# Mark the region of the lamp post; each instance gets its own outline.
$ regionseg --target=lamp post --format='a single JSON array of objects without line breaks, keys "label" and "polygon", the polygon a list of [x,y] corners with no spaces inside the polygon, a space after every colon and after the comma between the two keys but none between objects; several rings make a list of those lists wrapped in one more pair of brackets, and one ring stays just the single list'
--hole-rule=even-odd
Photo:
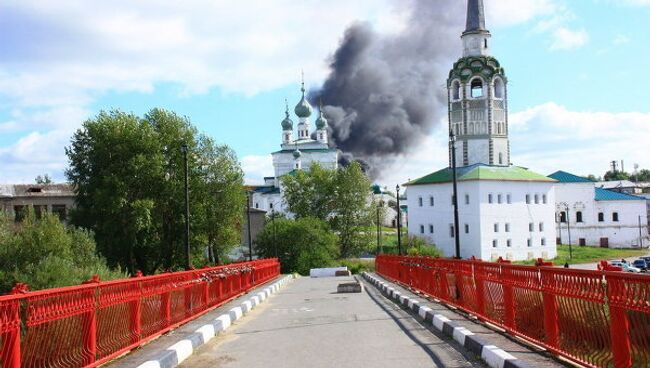
[{"label": "lamp post", "polygon": [[381,254],[381,234],[380,213],[380,208],[382,204],[381,201],[379,201],[376,210],[376,218],[377,238],[377,254]]},{"label": "lamp post", "polygon": [[455,148],[456,138],[452,130],[450,130],[449,135],[449,140],[451,148],[451,162],[453,177],[453,192],[452,199],[453,197],[454,219],[454,228],[455,248],[456,258],[461,259],[460,247],[459,230],[459,219],[458,206],[457,183],[456,151]]},{"label": "lamp post", "polygon": [[396,186],[397,200],[397,224],[398,246],[398,254],[402,256],[401,237],[401,217],[400,196],[400,186],[398,185]]},{"label": "lamp post", "polygon": [[249,261],[252,261],[252,246],[251,225],[250,213],[251,197],[251,192],[247,190],[247,208],[246,206],[247,212],[247,236],[249,252]]},{"label": "lamp post", "polygon": [[277,242],[276,237],[275,217],[275,211],[273,207],[271,216],[273,237],[273,242],[274,252],[275,258],[278,258]]},{"label": "lamp post", "polygon": [[185,196],[185,234],[184,239],[186,254],[186,269],[192,269],[190,245],[189,241],[190,235],[190,216],[189,193],[189,180],[188,173],[189,169],[188,156],[188,152],[189,150],[187,144],[183,144],[181,147],[181,152],[183,153],[184,161],[184,174]]},{"label": "lamp post", "polygon": [[570,229],[570,216],[569,207],[568,203],[562,203],[564,206],[566,215],[565,217],[567,225],[568,244],[569,246],[570,259],[572,259],[572,243]]}]

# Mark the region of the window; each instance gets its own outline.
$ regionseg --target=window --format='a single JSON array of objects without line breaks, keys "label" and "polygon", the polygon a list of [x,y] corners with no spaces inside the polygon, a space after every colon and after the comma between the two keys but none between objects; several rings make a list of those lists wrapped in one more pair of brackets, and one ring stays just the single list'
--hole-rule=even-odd
[{"label": "window", "polygon": [[34,205],[33,208],[34,208],[34,212],[36,219],[41,219],[43,215],[47,212],[47,205]]},{"label": "window", "polygon": [[496,223],[494,225],[494,232],[499,232],[499,225],[500,224]]},{"label": "window", "polygon": [[527,240],[527,245],[528,247],[532,247],[532,240],[533,239],[529,238]]},{"label": "window", "polygon": [[561,223],[565,223],[567,222],[567,218],[566,213],[567,212],[563,211],[561,212],[560,213],[560,221]]},{"label": "window", "polygon": [[453,238],[455,237],[455,232],[454,225],[452,224],[450,224],[450,237]]},{"label": "window", "polygon": [[468,205],[470,204],[470,198],[469,194],[465,194],[465,204]]},{"label": "window", "polygon": [[496,239],[494,239],[492,243],[493,248],[497,248],[498,246],[498,240]]},{"label": "window", "polygon": [[424,225],[420,225],[420,233],[423,234],[425,233],[425,229]]},{"label": "window", "polygon": [[505,92],[504,84],[502,80],[498,78],[497,78],[494,83],[494,88],[495,98],[501,99],[504,98]]},{"label": "window", "polygon": [[512,202],[511,194],[507,194],[506,199],[508,204],[511,204]]},{"label": "window", "polygon": [[510,232],[510,223],[506,223],[505,226],[505,232]]},{"label": "window", "polygon": [[423,205],[423,201],[422,197],[419,197],[418,200],[419,206],[422,207]]},{"label": "window", "polygon": [[452,85],[452,97],[454,100],[458,100],[460,99],[460,95],[461,87],[459,82],[458,81],[454,81],[454,82]]},{"label": "window", "polygon": [[546,246],[546,240],[547,239],[543,238],[541,240],[541,246]]},{"label": "window", "polygon": [[547,197],[546,195],[542,195],[542,202],[543,204],[547,204]]},{"label": "window", "polygon": [[483,97],[483,83],[481,79],[477,78],[471,81],[471,97],[474,98],[479,98]]},{"label": "window", "polygon": [[52,205],[52,213],[58,216],[60,220],[61,221],[65,221],[67,217],[67,212],[66,205]]},{"label": "window", "polygon": [[429,224],[429,233],[432,234],[434,233],[434,226],[431,224]]},{"label": "window", "polygon": [[543,232],[544,230],[544,224],[545,223],[541,222],[539,224],[539,232]]},{"label": "window", "polygon": [[600,222],[604,222],[604,213],[600,212],[599,214],[598,212],[598,221]]},{"label": "window", "polygon": [[502,194],[498,194],[497,197],[497,203],[500,204],[502,203]]},{"label": "window", "polygon": [[510,247],[508,248],[512,247],[512,241],[511,239],[507,239],[507,247]]},{"label": "window", "polygon": [[530,194],[527,194],[526,197],[526,203],[529,204],[531,203],[531,199]]},{"label": "window", "polygon": [[259,209],[259,204],[257,201],[255,204],[255,208],[258,209]]},{"label": "window", "polygon": [[536,194],[534,196],[534,202],[535,204],[539,204],[539,196],[540,195]]},{"label": "window", "polygon": [[488,48],[488,43],[487,39],[484,39],[484,48]]},{"label": "window", "polygon": [[534,230],[534,223],[529,223],[529,232],[533,232]]},{"label": "window", "polygon": [[612,221],[614,222],[618,222],[619,220],[619,216],[617,212],[613,212],[612,217]]},{"label": "window", "polygon": [[429,199],[430,206],[434,206],[434,197],[432,196],[430,196]]},{"label": "window", "polygon": [[582,213],[581,211],[577,211],[576,214],[576,221],[577,223],[581,223],[583,222],[583,218]]},{"label": "window", "polygon": [[491,203],[489,204],[493,203],[493,196],[494,195],[490,194],[488,196],[488,203]]},{"label": "window", "polygon": [[16,205],[15,204],[14,209],[15,222],[22,222],[26,215],[26,210],[25,206],[21,205]]},{"label": "window", "polygon": [[465,233],[468,234],[469,234],[469,224],[465,224]]},{"label": "window", "polygon": [[451,205],[453,206],[455,203],[455,197],[453,194],[451,197]]}]

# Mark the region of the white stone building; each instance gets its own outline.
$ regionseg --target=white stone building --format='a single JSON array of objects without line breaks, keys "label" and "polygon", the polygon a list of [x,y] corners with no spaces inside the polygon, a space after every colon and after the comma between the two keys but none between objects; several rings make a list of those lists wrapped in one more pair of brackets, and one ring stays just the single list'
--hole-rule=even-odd
[{"label": "white stone building", "polygon": [[650,245],[650,240],[648,236],[648,216],[645,198],[602,188],[595,182],[563,171],[559,171],[548,176],[557,181],[555,185],[556,199],[556,231],[557,241],[566,244],[570,243],[574,245],[624,248],[646,246]]},{"label": "white stone building", "polygon": [[[482,0],[468,0],[467,28],[461,38],[464,46],[463,57],[455,63],[447,81],[449,108],[449,131],[456,137],[455,149],[458,183],[459,228],[455,229],[452,199],[452,168],[445,168],[408,183],[408,230],[410,235],[424,237],[438,246],[446,256],[455,256],[455,230],[459,233],[461,257],[466,258],[473,256],[485,260],[494,260],[500,257],[511,260],[521,260],[539,258],[554,258],[557,252],[554,227],[555,211],[554,180],[521,167],[511,165],[508,135],[508,109],[507,80],[504,70],[496,59],[489,55],[490,34],[485,25]],[[452,145],[450,144],[450,167],[452,162]]]},{"label": "white stone building", "polygon": [[282,194],[281,176],[292,175],[298,170],[309,170],[313,163],[319,163],[323,168],[334,169],[338,168],[339,153],[337,149],[329,147],[328,142],[327,121],[323,114],[321,108],[315,123],[316,127],[312,134],[310,120],[313,110],[305,96],[304,81],[301,88],[302,98],[293,110],[298,118],[297,133],[297,138],[294,139],[294,124],[290,116],[288,104],[285,113],[285,118],[281,123],[282,128],[281,149],[272,153],[274,172],[274,176],[264,178],[265,184],[255,187],[252,199],[252,207],[271,213],[280,213],[290,215]]}]

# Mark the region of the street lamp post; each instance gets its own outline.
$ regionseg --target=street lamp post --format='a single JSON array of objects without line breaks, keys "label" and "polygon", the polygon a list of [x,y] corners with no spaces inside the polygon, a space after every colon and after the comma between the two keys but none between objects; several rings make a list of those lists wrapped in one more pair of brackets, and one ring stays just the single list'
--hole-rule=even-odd
[{"label": "street lamp post", "polygon": [[565,217],[567,225],[567,231],[569,247],[570,259],[572,259],[572,243],[570,229],[570,216],[569,207],[568,203],[564,203],[566,213],[566,217]]},{"label": "street lamp post", "polygon": [[453,178],[453,192],[452,199],[453,197],[454,219],[454,228],[455,248],[456,258],[461,259],[460,247],[459,230],[459,217],[458,206],[457,183],[457,175],[456,156],[456,152],[455,148],[456,138],[451,129],[449,135],[449,139],[451,147],[451,159]]},{"label": "street lamp post", "polygon": [[252,245],[251,226],[250,210],[251,200],[251,193],[249,190],[247,193],[247,236],[249,252],[249,261],[252,261]]},{"label": "street lamp post", "polygon": [[181,152],[183,153],[184,161],[184,173],[185,195],[185,234],[184,239],[186,254],[186,266],[187,270],[192,269],[190,245],[189,241],[190,237],[190,216],[189,193],[189,178],[188,173],[189,169],[188,156],[188,152],[189,150],[187,144],[183,144],[181,147]]},{"label": "street lamp post", "polygon": [[398,254],[402,256],[401,237],[401,217],[400,196],[400,186],[398,185],[396,186],[397,198],[397,224],[398,246]]},{"label": "street lamp post", "polygon": [[277,242],[276,237],[275,218],[275,211],[273,207],[271,216],[273,237],[273,242],[275,258],[278,258]]},{"label": "street lamp post", "polygon": [[381,202],[379,202],[376,209],[376,214],[377,242],[377,254],[381,254],[381,234],[380,213],[380,208]]}]

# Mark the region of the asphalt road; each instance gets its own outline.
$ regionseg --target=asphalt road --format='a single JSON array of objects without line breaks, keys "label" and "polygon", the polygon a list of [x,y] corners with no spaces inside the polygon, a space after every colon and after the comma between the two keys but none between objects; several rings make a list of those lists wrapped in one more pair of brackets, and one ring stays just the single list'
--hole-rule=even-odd
[{"label": "asphalt road", "polygon": [[479,359],[466,351],[452,340],[441,336],[423,327],[409,314],[379,294],[375,288],[367,286],[365,292],[358,294],[336,294],[336,287],[340,282],[351,281],[351,278],[328,278],[320,279],[298,278],[266,303],[255,309],[225,333],[215,338],[183,363],[180,367],[222,367],[226,368],[323,367],[486,367]]}]

